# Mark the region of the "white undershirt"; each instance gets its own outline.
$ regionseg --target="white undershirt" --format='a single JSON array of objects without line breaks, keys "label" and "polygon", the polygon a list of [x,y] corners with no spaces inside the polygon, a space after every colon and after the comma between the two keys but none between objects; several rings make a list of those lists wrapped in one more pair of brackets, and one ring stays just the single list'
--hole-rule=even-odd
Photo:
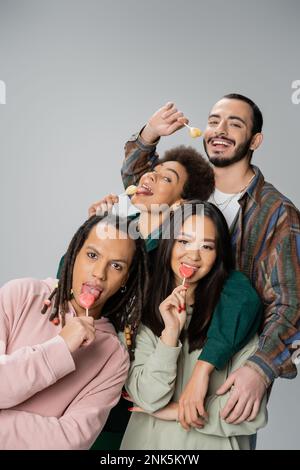
[{"label": "white undershirt", "polygon": [[229,228],[230,228],[240,208],[238,201],[240,198],[242,193],[237,193],[231,194],[222,192],[215,187],[215,191],[209,199],[209,202],[213,203],[223,214],[227,222]]}]

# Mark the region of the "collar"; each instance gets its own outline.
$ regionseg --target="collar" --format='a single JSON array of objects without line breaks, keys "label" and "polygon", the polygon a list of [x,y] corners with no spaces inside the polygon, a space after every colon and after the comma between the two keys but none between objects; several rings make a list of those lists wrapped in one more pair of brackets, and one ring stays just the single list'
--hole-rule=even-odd
[{"label": "collar", "polygon": [[255,174],[255,176],[251,183],[239,200],[239,201],[244,200],[246,193],[249,197],[255,204],[259,205],[261,201],[262,189],[263,186],[265,182],[264,176],[258,167],[254,165],[251,165],[252,169]]}]

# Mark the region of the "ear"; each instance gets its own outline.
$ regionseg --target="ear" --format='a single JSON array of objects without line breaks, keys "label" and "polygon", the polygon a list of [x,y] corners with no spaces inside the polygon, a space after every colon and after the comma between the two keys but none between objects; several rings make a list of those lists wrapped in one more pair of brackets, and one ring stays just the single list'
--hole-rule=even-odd
[{"label": "ear", "polygon": [[250,150],[254,151],[258,149],[261,144],[263,140],[263,134],[261,133],[256,133],[252,138],[251,144],[250,146]]}]

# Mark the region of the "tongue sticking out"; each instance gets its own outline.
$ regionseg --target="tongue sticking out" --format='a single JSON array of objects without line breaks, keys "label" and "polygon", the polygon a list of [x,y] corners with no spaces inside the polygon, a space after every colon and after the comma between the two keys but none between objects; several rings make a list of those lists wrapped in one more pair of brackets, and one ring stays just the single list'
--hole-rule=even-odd
[{"label": "tongue sticking out", "polygon": [[196,270],[192,267],[184,265],[182,265],[179,267],[179,271],[182,277],[184,278],[188,278],[192,277],[195,271]]},{"label": "tongue sticking out", "polygon": [[84,293],[91,294],[95,299],[96,301],[100,296],[101,292],[99,289],[99,288],[91,286],[92,285],[83,284],[81,290],[81,294]]},{"label": "tongue sticking out", "polygon": [[81,306],[85,308],[86,309],[90,309],[91,305],[92,306],[96,299],[94,295],[89,292],[84,292],[79,295],[79,299]]}]

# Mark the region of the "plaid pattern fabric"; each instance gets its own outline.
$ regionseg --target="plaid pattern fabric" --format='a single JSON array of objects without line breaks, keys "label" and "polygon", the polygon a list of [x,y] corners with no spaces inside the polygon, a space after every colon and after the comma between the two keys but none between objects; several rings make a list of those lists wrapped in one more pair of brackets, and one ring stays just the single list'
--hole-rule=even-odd
[{"label": "plaid pattern fabric", "polygon": [[[264,305],[264,320],[261,330],[259,347],[256,353],[248,361],[248,365],[257,370],[263,377],[267,385],[277,377],[294,378],[298,372],[292,360],[293,350],[293,343],[300,339],[300,213],[290,201],[270,184],[265,181],[263,175],[257,167],[253,166],[255,177],[247,190],[240,199],[239,203],[241,207],[231,229],[233,251],[235,258],[235,268],[247,275],[259,294]],[[125,145],[125,158],[121,172],[125,188],[131,184],[137,184],[142,174],[152,169],[157,163],[156,143],[152,145],[145,142],[139,134],[135,134]]]}]

